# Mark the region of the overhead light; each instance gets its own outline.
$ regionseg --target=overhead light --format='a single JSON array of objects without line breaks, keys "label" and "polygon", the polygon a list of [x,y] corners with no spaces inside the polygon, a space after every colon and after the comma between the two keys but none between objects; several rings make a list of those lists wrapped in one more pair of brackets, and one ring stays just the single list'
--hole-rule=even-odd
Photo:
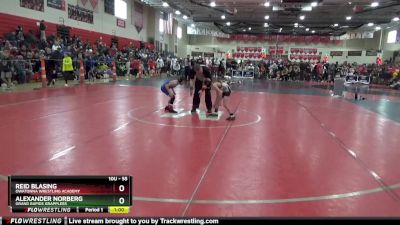
[{"label": "overhead light", "polygon": [[294,26],[297,27],[298,27],[298,23],[295,23]]},{"label": "overhead light", "polygon": [[351,20],[353,18],[351,16],[347,16],[346,19],[347,20]]},{"label": "overhead light", "polygon": [[268,15],[267,15],[263,18],[266,20],[267,20],[271,17]]},{"label": "overhead light", "polygon": [[264,23],[264,27],[269,27],[269,24],[268,23]]},{"label": "overhead light", "polygon": [[183,19],[185,19],[185,20],[189,18],[185,15],[183,15]]},{"label": "overhead light", "polygon": [[310,6],[305,6],[304,8],[303,6],[301,10],[304,11],[312,11],[312,7]]},{"label": "overhead light", "polygon": [[372,2],[371,5],[371,7],[375,7],[379,6],[379,2]]},{"label": "overhead light", "polygon": [[210,2],[210,6],[212,7],[216,7],[216,5],[215,1],[211,1],[213,2]]},{"label": "overhead light", "polygon": [[267,0],[264,4],[265,7],[269,7],[270,6],[270,2],[268,1]]},{"label": "overhead light", "polygon": [[225,20],[226,16],[225,18],[225,15],[222,15],[221,18],[223,20]]},{"label": "overhead light", "polygon": [[351,3],[353,2],[348,2],[349,5],[353,4]]},{"label": "overhead light", "polygon": [[279,9],[279,7],[277,6],[273,6],[273,10],[272,8],[273,11],[278,11]]},{"label": "overhead light", "polygon": [[312,33],[315,33],[315,30],[312,30]]},{"label": "overhead light", "polygon": [[367,25],[370,27],[374,25],[374,23],[368,23]]},{"label": "overhead light", "polygon": [[248,29],[250,32],[252,28],[250,27]]},{"label": "overhead light", "polygon": [[192,22],[191,27],[195,27],[195,23],[194,25]]},{"label": "overhead light", "polygon": [[245,28],[244,30],[243,28],[243,32],[246,32]]},{"label": "overhead light", "polygon": [[381,28],[380,26],[376,26],[378,27],[374,27],[376,28],[374,29],[378,31],[382,29]]},{"label": "overhead light", "polygon": [[391,20],[395,21],[399,21],[400,19],[399,17],[396,17]]},{"label": "overhead light", "polygon": [[307,33],[309,30],[309,28],[306,28]]},{"label": "overhead light", "polygon": [[282,28],[281,29],[280,27],[279,32],[282,32]]},{"label": "overhead light", "polygon": [[229,26],[232,24],[229,22],[227,22],[226,25]]},{"label": "overhead light", "polygon": [[175,13],[176,15],[180,15],[182,13],[178,10],[176,10]]},{"label": "overhead light", "polygon": [[303,16],[302,14],[299,18],[301,19],[299,20],[304,20],[305,18],[304,14]]},{"label": "overhead light", "polygon": [[162,5],[164,7],[168,7],[170,5],[166,2],[163,2]]},{"label": "overhead light", "polygon": [[315,7],[319,4],[316,2],[312,2],[311,5],[313,7]]},{"label": "overhead light", "polygon": [[332,26],[337,27],[340,25],[336,23]]}]

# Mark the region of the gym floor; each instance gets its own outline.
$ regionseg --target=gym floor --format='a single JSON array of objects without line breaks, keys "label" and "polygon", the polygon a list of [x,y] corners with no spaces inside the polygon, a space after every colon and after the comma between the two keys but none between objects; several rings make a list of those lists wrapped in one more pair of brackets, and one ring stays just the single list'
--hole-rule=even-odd
[{"label": "gym floor", "polygon": [[287,83],[272,81],[248,81],[233,88],[230,104],[237,113],[236,121],[230,122],[225,120],[227,114],[221,106],[219,118],[204,118],[204,96],[201,105],[201,111],[194,115],[190,114],[191,100],[187,87],[177,87],[176,107],[181,112],[173,117],[162,110],[169,99],[159,91],[162,80],[150,79],[138,81],[120,81],[115,84],[100,84],[0,94],[0,214],[4,216],[11,215],[7,206],[7,175],[132,175],[134,200],[130,215],[135,216],[269,216],[400,216],[400,101],[400,94],[389,90],[381,92],[368,91],[363,94],[367,99],[363,101],[354,101],[349,93],[348,98],[331,98],[326,88],[307,83]]}]

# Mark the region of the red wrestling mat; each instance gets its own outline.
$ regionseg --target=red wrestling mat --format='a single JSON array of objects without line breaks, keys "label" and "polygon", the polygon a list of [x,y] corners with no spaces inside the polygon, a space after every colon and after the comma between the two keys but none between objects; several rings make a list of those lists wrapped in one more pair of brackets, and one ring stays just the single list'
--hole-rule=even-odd
[{"label": "red wrestling mat", "polygon": [[237,108],[237,119],[233,122],[226,121],[227,113],[220,108],[220,118],[204,118],[204,98],[201,104],[201,111],[193,115],[188,112],[192,106],[188,91],[177,87],[176,107],[181,112],[177,115],[165,114],[162,110],[169,99],[156,87],[123,87],[108,85],[99,85],[0,95],[0,144],[0,175],[0,215],[10,215],[7,204],[5,175],[109,175],[128,174],[133,176],[134,205],[131,209],[131,215],[140,216],[400,216],[400,172],[398,168],[400,128],[399,124],[344,100],[320,96],[287,95],[263,93],[233,92],[230,103],[233,108]]}]

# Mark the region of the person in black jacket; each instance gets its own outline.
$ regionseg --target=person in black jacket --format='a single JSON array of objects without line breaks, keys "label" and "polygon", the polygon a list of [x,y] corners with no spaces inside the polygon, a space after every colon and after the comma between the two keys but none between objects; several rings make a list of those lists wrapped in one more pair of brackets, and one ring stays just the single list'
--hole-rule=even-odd
[{"label": "person in black jacket", "polygon": [[43,21],[42,19],[39,26],[40,34],[40,39],[42,42],[46,42],[46,32],[45,34],[46,27],[44,19]]},{"label": "person in black jacket", "polygon": [[55,81],[57,77],[56,64],[56,60],[55,53],[54,55],[51,51],[51,49],[47,48],[46,51],[45,59],[45,63],[47,82],[48,80],[47,86],[53,85],[53,86],[55,85]]},{"label": "person in black jacket", "polygon": [[11,62],[9,58],[4,57],[1,61],[0,65],[0,69],[1,79],[7,86],[9,88],[11,88],[12,84],[11,80],[12,76],[12,66]]},{"label": "person in black jacket", "polygon": [[[207,116],[209,116],[213,115],[212,112],[211,88],[212,82],[211,83],[212,78],[211,73],[207,67],[196,64],[194,67],[194,73],[191,74],[190,83],[190,92],[191,96],[193,93],[193,104],[191,112],[194,113],[196,112],[196,109],[198,109],[200,104],[200,95],[203,90],[205,93],[205,99],[207,110]],[[208,80],[209,82],[206,81]]]}]

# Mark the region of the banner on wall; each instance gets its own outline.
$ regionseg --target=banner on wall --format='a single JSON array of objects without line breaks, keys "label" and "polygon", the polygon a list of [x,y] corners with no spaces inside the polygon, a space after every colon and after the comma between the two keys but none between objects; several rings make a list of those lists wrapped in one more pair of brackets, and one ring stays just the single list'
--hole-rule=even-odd
[{"label": "banner on wall", "polygon": [[284,47],[282,47],[270,46],[269,49],[269,51],[268,51],[270,55],[280,55],[284,54]]},{"label": "banner on wall", "polygon": [[98,13],[98,4],[99,0],[77,0],[78,2],[78,6],[85,9],[89,10],[93,12]]},{"label": "banner on wall", "polygon": [[74,20],[83,22],[93,24],[93,11],[92,11],[82,8],[81,7],[68,4],[68,18]]},{"label": "banner on wall", "polygon": [[362,56],[362,51],[348,51],[348,56]]},{"label": "banner on wall", "polygon": [[44,0],[20,0],[20,7],[27,8],[33,10],[44,12]]},{"label": "banner on wall", "polygon": [[226,34],[220,31],[208,28],[196,27],[187,26],[187,34],[190,35],[200,35],[209,36],[225,38],[229,38],[231,36],[228,34]]},{"label": "banner on wall", "polygon": [[378,56],[378,51],[376,50],[367,50],[366,52],[366,56]]},{"label": "banner on wall", "polygon": [[53,8],[65,11],[66,7],[65,6],[65,0],[47,0],[47,6]]},{"label": "banner on wall", "polygon": [[373,38],[374,32],[349,32],[339,37],[340,40],[344,40],[357,39],[369,39]]},{"label": "banner on wall", "polygon": [[104,12],[108,14],[114,15],[114,0],[104,0]]},{"label": "banner on wall", "polygon": [[144,19],[143,12],[144,14],[143,5],[135,1],[131,11],[132,13],[132,22],[134,25],[138,33],[140,33],[144,26]]},{"label": "banner on wall", "polygon": [[287,35],[258,35],[236,34],[232,34],[234,35],[229,35],[229,37],[218,37],[219,41],[231,41],[254,42],[272,42],[277,43],[275,42],[283,43],[281,42],[293,43],[293,42],[297,43],[301,42],[302,43],[310,43],[339,44],[341,40],[335,39],[329,36],[315,36],[317,35],[309,36]]},{"label": "banner on wall", "polygon": [[[289,51],[290,55],[289,56],[289,60],[292,61],[298,61],[296,62],[305,61],[317,61],[321,60],[321,51],[318,55],[318,49],[316,48],[291,48]],[[325,60],[327,60],[326,57]]]},{"label": "banner on wall", "polygon": [[343,56],[343,51],[331,51],[330,54],[330,56]]}]

